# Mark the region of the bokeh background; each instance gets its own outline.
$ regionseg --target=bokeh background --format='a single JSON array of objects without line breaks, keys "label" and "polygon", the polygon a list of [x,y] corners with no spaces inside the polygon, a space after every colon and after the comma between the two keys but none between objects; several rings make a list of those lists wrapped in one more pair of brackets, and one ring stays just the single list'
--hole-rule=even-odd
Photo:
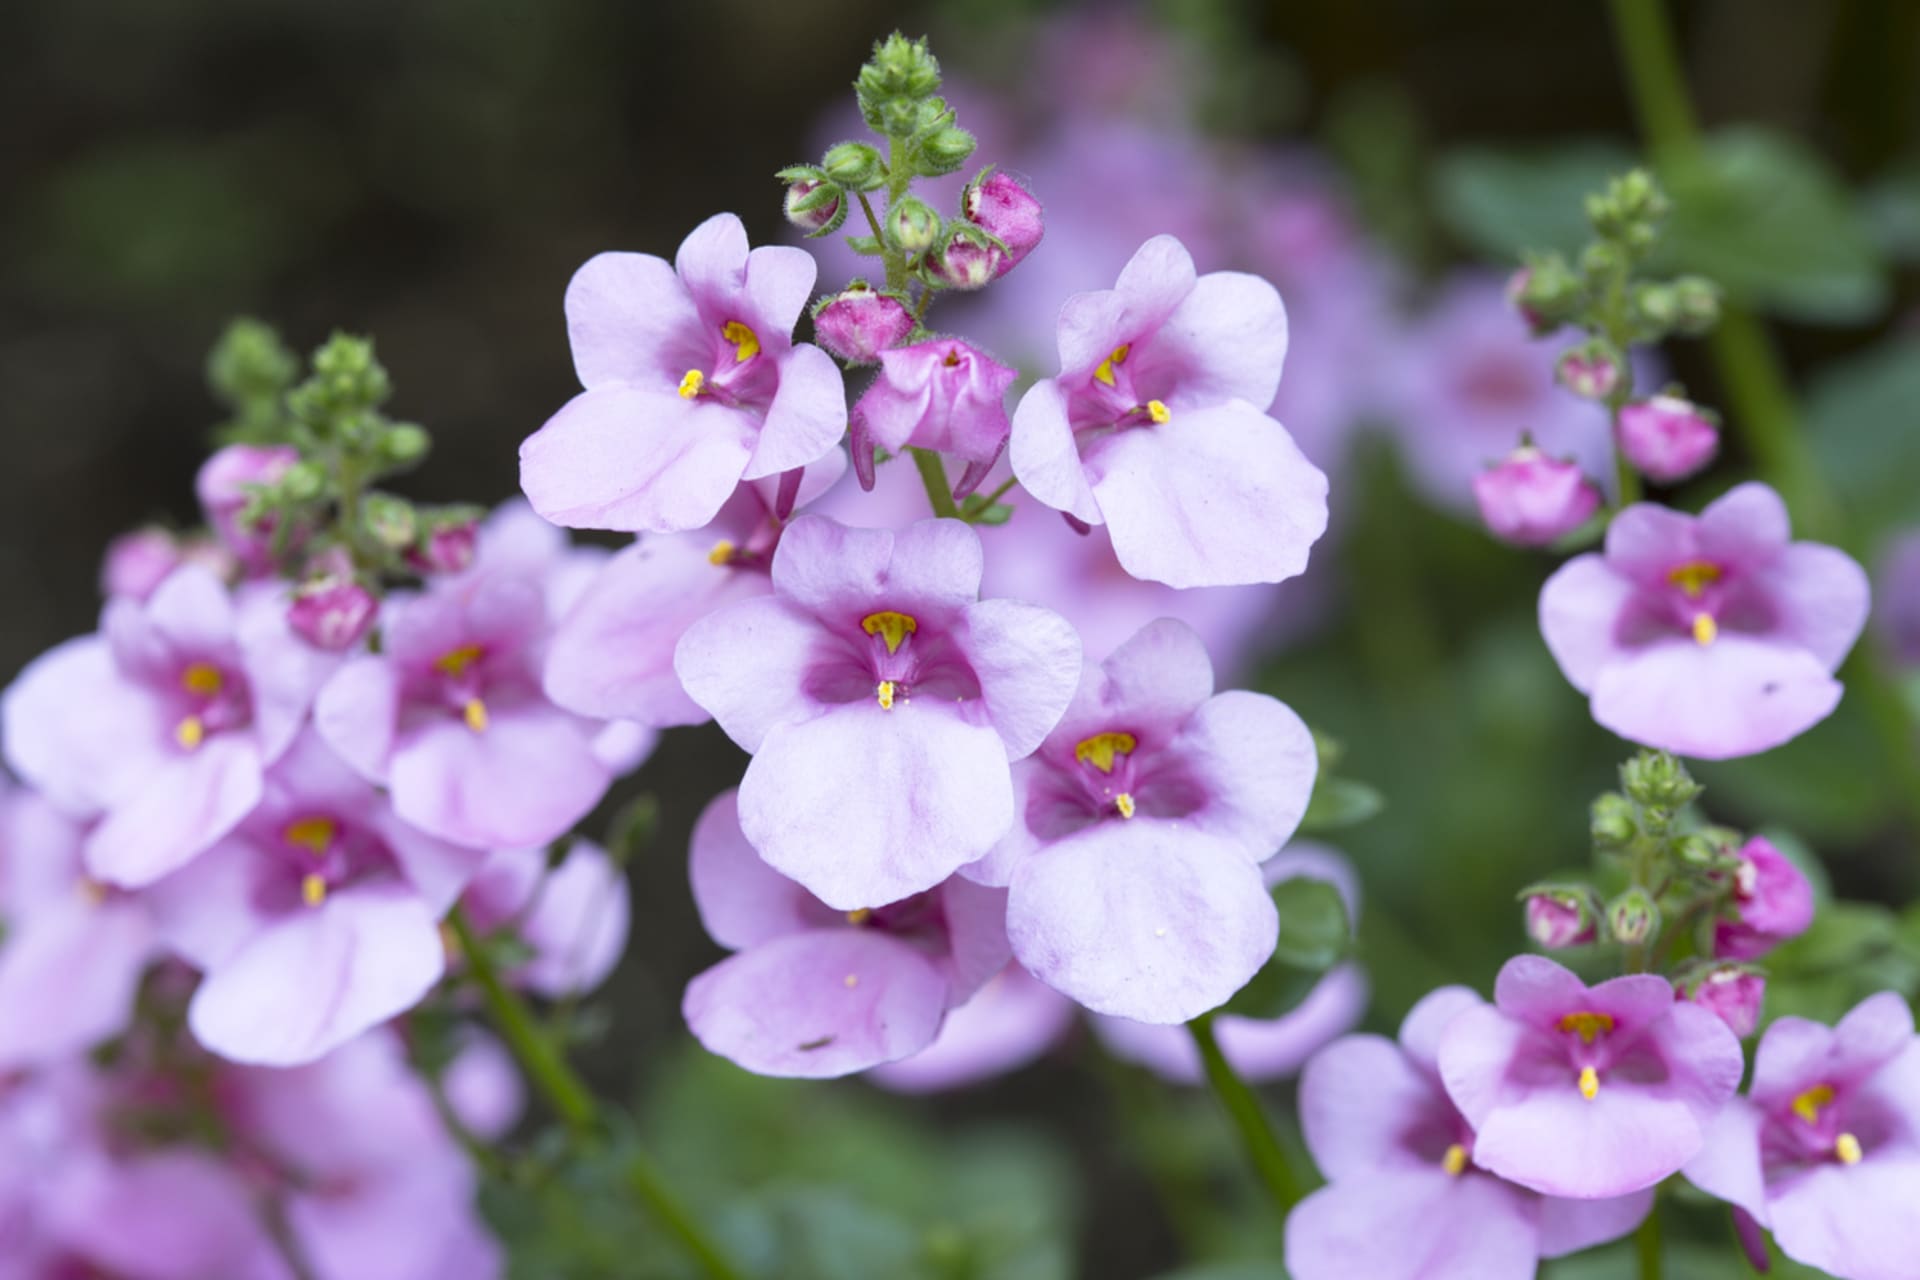
[{"label": "bokeh background", "polygon": [[[420,499],[497,501],[516,491],[515,446],[574,390],[559,299],[574,266],[607,247],[665,253],[710,212],[739,211],[757,241],[787,237],[773,172],[853,130],[849,82],[873,39],[896,26],[932,35],[962,120],[1049,204],[1049,238],[999,302],[941,318],[974,320],[1031,373],[1050,372],[1045,336],[1065,291],[1102,286],[1146,233],[1179,231],[1205,270],[1246,266],[1277,278],[1297,329],[1280,405],[1312,455],[1334,474],[1335,528],[1309,581],[1280,587],[1232,632],[1245,679],[1282,696],[1347,748],[1341,772],[1379,788],[1386,809],[1336,837],[1361,871],[1373,1025],[1389,1028],[1420,993],[1446,980],[1482,983],[1523,942],[1513,890],[1587,859],[1585,808],[1627,749],[1594,725],[1539,643],[1532,601],[1553,561],[1497,547],[1468,518],[1463,477],[1510,442],[1511,422],[1577,437],[1598,412],[1544,386],[1553,348],[1532,347],[1492,292],[1523,246],[1578,243],[1581,195],[1641,149],[1604,5],[1481,0],[1055,6],[997,0],[937,4],[372,0],[23,0],[0,47],[0,424],[0,670],[92,625],[100,551],[136,522],[191,523],[191,482],[217,411],[204,388],[203,353],[229,316],[258,315],[307,350],[336,328],[373,334],[399,389],[392,410],[433,430],[436,456],[403,486]],[[859,1213],[876,1202],[934,1236],[947,1218],[1024,1204],[1022,1263],[952,1275],[1149,1277],[1189,1254],[1273,1256],[1273,1237],[1204,1098],[1163,1094],[1072,1036],[1042,1064],[994,1085],[915,1104],[889,1101],[863,1084],[769,1087],[710,1069],[689,1051],[676,1009],[684,980],[718,956],[691,912],[682,853],[698,807],[737,775],[740,755],[713,730],[678,732],[619,798],[656,793],[661,823],[633,870],[632,952],[586,1022],[581,1061],[608,1097],[636,1100],[649,1134],[696,1188],[785,1180],[826,1197],[807,1214]],[[1733,134],[1713,180],[1682,181],[1676,263],[1714,271],[1765,318],[1787,357],[1817,456],[1845,509],[1832,536],[1877,567],[1920,507],[1920,3],[1707,0],[1674,9],[1702,122]],[[1830,724],[1764,759],[1700,770],[1717,820],[1780,833],[1827,868],[1843,926],[1820,945],[1862,946],[1875,983],[1920,981],[1920,930],[1895,918],[1920,876],[1899,636],[1870,636],[1881,699],[1851,698]],[[1661,365],[1707,403],[1723,403],[1715,365],[1701,344],[1679,344]],[[1775,998],[1822,1009],[1850,989],[1819,953]],[[1734,430],[1722,465],[1678,501],[1694,502],[1749,470]],[[551,1226],[528,1198],[501,1211],[530,1242]],[[823,289],[846,279],[852,259],[823,251]]]}]

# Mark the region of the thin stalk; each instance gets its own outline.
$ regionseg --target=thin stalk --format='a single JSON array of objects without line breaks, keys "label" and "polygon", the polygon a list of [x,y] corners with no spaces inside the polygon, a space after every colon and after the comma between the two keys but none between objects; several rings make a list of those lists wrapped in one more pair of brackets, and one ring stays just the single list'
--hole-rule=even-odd
[{"label": "thin stalk", "polygon": [[[982,516],[1014,487],[1016,479],[1010,477],[984,498],[980,508],[980,513],[971,519],[976,520]],[[969,519],[964,515],[962,519]]]},{"label": "thin stalk", "polygon": [[874,238],[884,246],[885,242],[881,226],[865,192],[856,193]]},{"label": "thin stalk", "polygon": [[1661,1231],[1658,1213],[1658,1199],[1634,1235],[1639,1280],[1661,1280],[1663,1269]]},{"label": "thin stalk", "polygon": [[1300,1185],[1257,1097],[1231,1065],[1220,1048],[1212,1026],[1213,1014],[1206,1014],[1185,1024],[1200,1054],[1209,1084],[1237,1129],[1246,1154],[1284,1217],[1302,1197]]},{"label": "thin stalk", "polygon": [[920,475],[935,516],[946,518],[959,518],[959,510],[952,497],[952,487],[947,477],[942,459],[938,452],[918,447],[909,448]]},{"label": "thin stalk", "polygon": [[[528,1076],[576,1138],[589,1139],[599,1135],[600,1125],[593,1097],[516,992],[505,985],[460,907],[456,905],[446,918],[497,1029]],[[644,1152],[630,1147],[626,1155],[628,1185],[712,1280],[743,1280],[747,1279],[706,1236]]]}]

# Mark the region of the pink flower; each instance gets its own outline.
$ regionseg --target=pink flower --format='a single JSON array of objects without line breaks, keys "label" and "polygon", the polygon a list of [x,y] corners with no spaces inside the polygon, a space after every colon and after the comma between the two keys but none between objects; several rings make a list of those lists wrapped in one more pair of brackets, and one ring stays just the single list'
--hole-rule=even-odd
[{"label": "pink flower", "polygon": [[1530,895],[1525,901],[1525,920],[1529,936],[1543,949],[1557,950],[1594,941],[1596,933],[1595,924],[1591,911],[1576,895],[1541,892]]},{"label": "pink flower", "polygon": [[1618,444],[1628,461],[1651,480],[1661,483],[1671,483],[1690,477],[1711,462],[1718,450],[1719,429],[1697,406],[1683,399],[1665,395],[1627,404],[1620,410]]},{"label": "pink flower", "polygon": [[598,987],[618,964],[628,941],[631,909],[626,878],[602,848],[586,840],[574,840],[560,864],[550,867],[545,848],[495,851],[488,857],[461,900],[470,922],[483,933],[506,927],[532,955],[505,976],[514,983],[553,999],[582,995]]},{"label": "pink flower", "polygon": [[1475,476],[1472,490],[1488,529],[1504,541],[1523,546],[1547,546],[1577,528],[1593,516],[1601,504],[1601,494],[1573,462],[1549,458],[1531,445],[1523,445],[1498,464]]},{"label": "pink flower", "polygon": [[348,572],[327,572],[307,579],[295,587],[288,610],[288,625],[306,641],[323,650],[341,652],[353,647],[370,632],[379,611],[379,601]]},{"label": "pink flower", "polygon": [[862,281],[857,280],[845,290],[821,303],[813,312],[815,335],[821,347],[844,361],[855,364],[871,364],[879,359],[880,353],[903,343],[916,326],[911,312],[897,296],[876,291]]},{"label": "pink flower", "polygon": [[[223,543],[235,554],[249,576],[261,576],[274,568],[274,528],[271,519],[253,525],[242,521],[241,512],[251,498],[251,489],[275,485],[300,459],[299,450],[287,445],[270,446],[238,444],[225,447],[209,457],[196,476],[196,492],[207,520]],[[287,540],[297,546],[296,538]]]},{"label": "pink flower", "polygon": [[1073,1026],[1076,1005],[1027,973],[1016,962],[1010,962],[964,1004],[949,1010],[933,1043],[910,1056],[873,1067],[865,1077],[888,1090],[912,1094],[937,1092],[987,1081],[1030,1064],[1061,1042]]},{"label": "pink flower", "polygon": [[463,572],[471,566],[477,552],[479,529],[473,521],[460,522],[439,525],[431,530],[422,549],[409,552],[407,558],[410,565],[424,574],[442,574]]},{"label": "pink flower", "polygon": [[825,352],[789,338],[814,282],[816,266],[806,251],[777,245],[750,251],[740,219],[723,213],[700,225],[682,244],[674,264],[646,254],[602,253],[578,270],[567,291],[566,307],[576,369],[585,388],[521,446],[521,485],[541,516],[569,527],[670,532],[695,528],[711,521],[739,483],[803,467],[832,451],[847,423],[841,372]]},{"label": "pink flower", "polygon": [[1739,966],[1729,965],[1716,967],[1694,981],[1676,984],[1676,998],[1691,1001],[1715,1013],[1738,1038],[1747,1039],[1757,1029],[1764,1000],[1766,981],[1761,974]]},{"label": "pink flower", "polygon": [[117,537],[110,543],[101,567],[101,589],[109,597],[123,596],[139,601],[145,601],[165,578],[184,561],[178,540],[166,529],[149,525]]},{"label": "pink flower", "polygon": [[1714,953],[1723,959],[1754,960],[1803,932],[1812,924],[1815,908],[1812,886],[1801,871],[1764,837],[1754,836],[1738,852],[1739,865],[1734,874],[1732,916],[1714,923]]},{"label": "pink flower", "polygon": [[1004,275],[1023,260],[1040,242],[1045,232],[1041,204],[1024,185],[1004,172],[995,170],[985,173],[968,186],[962,198],[962,210],[966,219],[1001,241],[1006,248],[997,265],[996,275]]},{"label": "pink flower", "polygon": [[941,338],[880,353],[881,373],[853,409],[850,439],[852,462],[863,488],[873,488],[875,449],[897,454],[909,446],[935,450],[968,463],[953,492],[956,500],[970,494],[990,472],[1006,445],[1010,428],[1003,398],[1019,373],[959,339]]}]

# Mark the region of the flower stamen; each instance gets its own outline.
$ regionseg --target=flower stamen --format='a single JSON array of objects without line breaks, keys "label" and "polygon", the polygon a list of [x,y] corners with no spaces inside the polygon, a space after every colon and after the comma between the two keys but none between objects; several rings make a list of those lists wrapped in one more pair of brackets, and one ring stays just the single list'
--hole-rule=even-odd
[{"label": "flower stamen", "polygon": [[1441,1164],[1445,1173],[1452,1177],[1459,1177],[1466,1169],[1468,1162],[1468,1153],[1462,1144],[1456,1143],[1449,1146],[1444,1154]]},{"label": "flower stamen", "polygon": [[1863,1157],[1863,1151],[1860,1142],[1854,1134],[1846,1132],[1840,1134],[1836,1140],[1834,1149],[1836,1157],[1843,1165],[1851,1166],[1859,1163]]},{"label": "flower stamen", "polygon": [[728,540],[723,539],[715,543],[707,556],[709,563],[715,566],[724,566],[729,563],[735,551],[735,544]]},{"label": "flower stamen", "polygon": [[183,689],[196,696],[204,698],[212,697],[220,692],[224,683],[223,676],[217,667],[205,662],[194,662],[183,670],[180,681]]},{"label": "flower stamen", "polygon": [[1835,1102],[1835,1090],[1828,1084],[1818,1084],[1804,1091],[1793,1099],[1790,1110],[1809,1126],[1818,1123],[1821,1110]]},{"label": "flower stamen", "polygon": [[1159,399],[1151,399],[1143,407],[1153,423],[1158,424],[1164,424],[1170,421],[1171,417],[1170,409]]},{"label": "flower stamen", "polygon": [[469,730],[476,735],[484,733],[488,727],[489,719],[487,708],[482,700],[476,697],[467,700],[462,709],[462,717]]},{"label": "flower stamen", "polygon": [[1094,378],[1110,387],[1115,385],[1114,367],[1124,363],[1130,352],[1130,344],[1123,343],[1115,348],[1106,359],[1095,369]]},{"label": "flower stamen", "polygon": [[301,897],[306,906],[316,908],[324,903],[328,895],[328,884],[324,877],[317,873],[309,873],[301,880]]},{"label": "flower stamen", "polygon": [[678,395],[684,399],[693,399],[702,393],[705,380],[705,374],[697,369],[689,369],[683,376],[678,386]]},{"label": "flower stamen", "polygon": [[1584,1099],[1590,1102],[1596,1098],[1600,1088],[1599,1079],[1596,1069],[1589,1065],[1582,1068],[1578,1081],[1579,1090]]},{"label": "flower stamen", "polygon": [[199,716],[189,715],[181,720],[176,727],[175,737],[180,746],[189,751],[196,749],[205,739],[205,724]]},{"label": "flower stamen", "polygon": [[1707,586],[1718,582],[1724,574],[1718,565],[1704,560],[1697,560],[1682,564],[1669,571],[1667,578],[1670,584],[1679,587],[1689,599],[1699,599]]},{"label": "flower stamen", "polygon": [[1134,817],[1136,812],[1136,803],[1131,794],[1126,792],[1121,792],[1115,798],[1115,807],[1123,819],[1130,819]]},{"label": "flower stamen", "polygon": [[462,677],[484,654],[483,648],[476,644],[466,644],[448,651],[433,661],[433,666],[444,675],[456,679]]},{"label": "flower stamen", "polygon": [[1612,1032],[1615,1028],[1615,1019],[1609,1014],[1584,1011],[1566,1014],[1557,1023],[1561,1031],[1579,1034],[1583,1044],[1591,1045],[1600,1034]]},{"label": "flower stamen", "polygon": [[883,680],[877,684],[877,699],[880,707],[884,710],[890,711],[894,708],[896,685],[892,680]]},{"label": "flower stamen", "polygon": [[862,630],[870,636],[879,636],[884,639],[889,654],[896,654],[907,635],[917,633],[917,620],[911,615],[888,610],[867,615],[861,622]]},{"label": "flower stamen", "polygon": [[737,321],[729,321],[723,326],[722,335],[724,339],[736,347],[736,363],[744,363],[760,352],[761,346],[756,333],[749,326]]},{"label": "flower stamen", "polygon": [[1698,645],[1704,647],[1710,645],[1718,638],[1718,628],[1716,620],[1708,613],[1703,611],[1695,614],[1691,624],[1692,635]]},{"label": "flower stamen", "polygon": [[304,849],[316,858],[324,856],[331,846],[338,833],[337,824],[330,818],[319,816],[310,816],[293,821],[286,826],[282,833],[283,838],[287,844]]},{"label": "flower stamen", "polygon": [[1137,741],[1133,734],[1122,731],[1107,731],[1087,737],[1076,744],[1074,754],[1077,761],[1090,765],[1104,774],[1112,774],[1116,757],[1129,755],[1137,748]]}]

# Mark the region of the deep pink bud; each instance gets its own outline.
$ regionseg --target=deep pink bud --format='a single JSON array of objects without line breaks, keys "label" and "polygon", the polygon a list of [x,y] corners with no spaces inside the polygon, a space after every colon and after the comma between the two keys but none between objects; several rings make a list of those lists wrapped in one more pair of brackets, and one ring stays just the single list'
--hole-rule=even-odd
[{"label": "deep pink bud", "polygon": [[1619,446],[1630,463],[1652,481],[1668,483],[1684,479],[1705,467],[1717,453],[1719,434],[1717,426],[1699,407],[1686,400],[1669,396],[1659,396],[1625,405],[1619,415]]},{"label": "deep pink bud", "polygon": [[1526,302],[1528,288],[1533,274],[1532,268],[1523,266],[1515,271],[1508,279],[1505,288],[1505,299],[1520,315],[1536,334],[1545,330],[1546,322],[1539,312]]},{"label": "deep pink bud", "polygon": [[1543,949],[1556,950],[1591,942],[1596,936],[1595,924],[1591,913],[1578,897],[1568,894],[1541,892],[1528,897],[1525,904],[1525,921],[1528,934]]},{"label": "deep pink bud", "polygon": [[477,549],[477,525],[472,520],[438,526],[428,534],[423,548],[410,550],[407,555],[408,564],[423,574],[448,574],[462,572],[471,565]]},{"label": "deep pink bud", "polygon": [[1531,445],[1523,445],[1502,461],[1473,479],[1473,491],[1485,523],[1494,535],[1516,545],[1544,547],[1588,521],[1600,506],[1601,494],[1573,462],[1549,458]]},{"label": "deep pink bud", "polygon": [[1813,887],[1800,870],[1765,837],[1754,836],[1738,852],[1739,865],[1734,875],[1730,917],[1716,922],[1714,952],[1720,958],[1751,961],[1807,930],[1814,916]]},{"label": "deep pink bud", "polygon": [[378,599],[348,572],[328,571],[304,581],[295,589],[288,613],[288,620],[293,630],[317,648],[337,652],[351,647],[367,634],[379,611]]},{"label": "deep pink bud", "polygon": [[785,212],[789,223],[801,231],[811,234],[827,228],[839,218],[844,195],[840,195],[808,208],[795,208],[822,185],[819,181],[803,179],[789,185],[785,198]]},{"label": "deep pink bud", "polygon": [[875,447],[897,453],[910,445],[934,450],[969,463],[956,488],[956,499],[970,493],[989,472],[1008,442],[1010,425],[1003,398],[1018,374],[960,339],[941,338],[881,353],[881,373],[852,410],[850,432],[852,461],[863,487],[872,488]]},{"label": "deep pink bud", "polygon": [[1044,233],[1041,203],[1020,182],[1003,172],[990,171],[969,186],[963,197],[962,210],[967,219],[1001,241],[1007,248],[998,265],[996,274],[1005,275],[1038,245]]},{"label": "deep pink bud", "polygon": [[929,277],[942,287],[958,290],[975,290],[985,287],[1003,270],[1001,264],[1007,255],[991,244],[982,244],[964,234],[955,234],[929,256],[925,269]]},{"label": "deep pink bud", "polygon": [[143,602],[167,575],[183,562],[182,546],[171,532],[157,526],[146,526],[115,538],[109,545],[101,568],[101,589],[110,598],[123,597]]},{"label": "deep pink bud", "polygon": [[1620,364],[1611,353],[1597,347],[1589,346],[1569,350],[1563,354],[1556,368],[1556,378],[1564,388],[1582,398],[1598,401],[1605,400],[1618,388],[1621,374]]},{"label": "deep pink bud", "polygon": [[270,520],[246,525],[239,517],[250,497],[249,488],[276,484],[300,459],[299,451],[290,446],[265,446],[238,444],[222,448],[207,459],[196,476],[196,493],[208,522],[249,573],[258,574],[271,568],[273,531]]},{"label": "deep pink bud", "polygon": [[856,281],[841,293],[827,300],[813,312],[816,341],[828,352],[851,364],[870,364],[878,360],[880,352],[901,345],[913,331],[915,323],[910,311],[898,297],[878,292],[863,282]]},{"label": "deep pink bud", "polygon": [[1751,1036],[1757,1028],[1765,994],[1765,980],[1760,974],[1738,966],[1723,966],[1715,969],[1695,982],[1676,984],[1677,998],[1692,1001],[1714,1013],[1741,1039]]}]

